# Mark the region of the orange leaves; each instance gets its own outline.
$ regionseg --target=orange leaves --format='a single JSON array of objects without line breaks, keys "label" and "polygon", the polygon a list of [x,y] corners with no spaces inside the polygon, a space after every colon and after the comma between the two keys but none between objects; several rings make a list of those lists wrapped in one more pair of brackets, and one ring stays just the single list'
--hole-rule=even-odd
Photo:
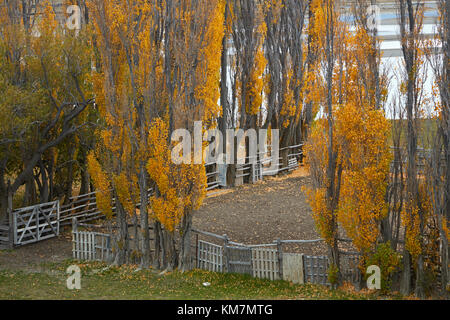
[{"label": "orange leaves", "polygon": [[374,248],[379,232],[379,221],[387,215],[387,205],[384,200],[386,186],[385,177],[386,173],[382,172],[378,177],[373,175],[373,168],[367,168],[361,171],[347,171],[343,173],[340,201],[338,212],[338,220],[345,229],[347,234],[353,241],[353,243],[358,250],[367,252]]},{"label": "orange leaves", "polygon": [[324,119],[320,119],[312,125],[310,136],[304,148],[306,160],[310,166],[310,171],[313,178],[314,182],[318,187],[327,185],[326,176],[326,166],[328,162],[327,136],[326,132],[327,128],[327,124]]},{"label": "orange leaves", "polygon": [[442,222],[442,228],[445,234],[447,239],[450,239],[450,230],[449,223],[450,225],[449,221],[447,221],[446,217],[443,217]]},{"label": "orange leaves", "polygon": [[[381,111],[376,110],[375,92],[371,82],[367,86],[367,79],[371,80],[374,76],[367,66],[368,57],[375,54],[371,39],[365,31],[357,28],[354,34],[348,32],[349,26],[338,18],[339,14],[330,1],[313,0],[311,9],[315,15],[309,26],[309,34],[313,39],[311,46],[317,52],[317,66],[327,62],[327,47],[323,39],[327,39],[327,32],[333,32],[336,58],[332,66],[331,91],[332,101],[332,114],[326,116],[332,118],[332,135],[330,134],[329,119],[320,119],[316,121],[305,149],[306,156],[310,164],[315,190],[310,197],[310,203],[313,208],[315,219],[322,236],[330,240],[334,215],[359,251],[369,253],[374,249],[379,233],[379,222],[386,216],[388,209],[385,199],[391,156],[388,141],[390,126],[389,122]],[[324,107],[325,87],[327,80],[324,75],[315,70],[310,70],[306,75],[307,85],[304,89],[306,94],[305,100],[313,102]],[[326,188],[331,185],[327,177],[329,170],[328,156],[330,142],[336,155],[336,166],[342,169],[342,178],[333,182],[335,186],[340,182],[339,199],[327,199]],[[328,212],[327,209],[332,201],[338,202],[336,212]],[[326,23],[332,16],[334,20],[334,25]]]},{"label": "orange leaves", "polygon": [[220,86],[219,88],[220,76],[221,58],[220,53],[222,49],[222,41],[224,33],[224,18],[225,2],[218,0],[208,20],[208,25],[202,51],[201,49],[201,59],[196,71],[198,79],[201,79],[195,91],[196,97],[204,104],[203,119],[201,120],[207,121],[216,116],[221,110],[217,102],[220,97]]},{"label": "orange leaves", "polygon": [[[262,92],[264,88],[264,78],[263,74],[267,63],[264,53],[262,41],[256,53],[254,67],[252,71],[250,76],[250,80],[247,84],[248,99],[246,99],[247,105],[246,110],[248,114],[255,115],[259,113],[260,108],[262,104]],[[261,35],[264,39],[265,33],[265,26],[261,28]]]},{"label": "orange leaves", "polygon": [[161,193],[166,193],[169,189],[169,179],[168,175],[169,171],[169,163],[171,155],[168,145],[168,123],[160,118],[156,118],[152,123],[150,128],[148,140],[149,146],[149,159],[147,163],[147,170],[152,180],[156,182]]},{"label": "orange leaves", "polygon": [[295,79],[293,79],[293,71],[291,68],[286,76],[286,87],[283,101],[284,101],[280,114],[281,116],[286,117],[285,121],[283,123],[283,127],[286,128],[288,127],[291,119],[290,118],[295,116],[296,110],[297,109],[295,103],[294,95],[294,91],[291,85],[292,82],[295,82]]},{"label": "orange leaves", "polygon": [[[123,171],[118,175],[113,177],[116,192],[119,199],[126,212],[130,215],[135,212],[135,207],[134,203],[137,203],[132,199],[136,199],[137,194],[131,191],[130,189],[133,188],[133,184]],[[135,189],[137,189],[135,185]]]},{"label": "orange leaves", "polygon": [[174,231],[175,227],[180,223],[182,218],[186,212],[198,209],[206,195],[206,174],[204,165],[187,164],[175,165],[171,160],[171,150],[168,141],[168,125],[167,121],[157,117],[152,123],[149,134],[149,159],[147,163],[147,170],[151,178],[157,185],[160,195],[151,198],[151,203],[154,216],[160,222],[170,231]]},{"label": "orange leaves", "polygon": [[405,248],[409,251],[413,258],[416,258],[422,251],[421,243],[420,238],[420,222],[419,209],[415,203],[411,202],[406,203],[401,213],[402,218],[402,222],[406,229]]},{"label": "orange leaves", "polygon": [[95,157],[92,151],[88,156],[88,169],[93,181],[95,187],[98,191],[96,195],[98,209],[103,213],[109,218],[113,217],[112,216],[111,197],[110,187],[110,183],[108,178],[106,174],[102,169],[100,164]]},{"label": "orange leaves", "polygon": [[387,176],[391,159],[391,155],[388,143],[388,136],[391,125],[381,112],[372,108],[364,109],[351,103],[343,106],[336,111],[336,140],[339,141],[340,155],[339,161],[344,167],[341,188],[341,192],[338,213],[338,219],[357,248],[361,251],[368,252],[374,248],[379,232],[379,221],[385,217],[388,209],[385,199],[387,184]]},{"label": "orange leaves", "polygon": [[319,188],[315,190],[307,190],[308,200],[313,212],[313,217],[315,221],[317,229],[321,236],[325,239],[326,243],[331,246],[333,245],[333,241],[336,235],[335,230],[332,226],[333,214],[328,208],[326,196],[326,188]]}]

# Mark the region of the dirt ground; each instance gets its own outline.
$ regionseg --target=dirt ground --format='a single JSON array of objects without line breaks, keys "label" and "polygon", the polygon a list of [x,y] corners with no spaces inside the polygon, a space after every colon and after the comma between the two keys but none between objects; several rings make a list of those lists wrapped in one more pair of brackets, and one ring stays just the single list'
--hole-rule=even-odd
[{"label": "dirt ground", "polygon": [[[321,238],[315,229],[310,207],[306,202],[305,193],[300,189],[310,181],[304,168],[302,167],[290,174],[274,177],[267,177],[262,181],[255,184],[245,184],[221,195],[214,197],[207,198],[203,206],[194,216],[193,222],[194,228],[222,235],[226,234],[231,241],[247,244],[264,244],[273,243],[276,239],[287,240],[309,240]],[[326,246],[322,243],[306,244],[300,246],[288,245],[283,245],[285,252],[299,252],[317,255],[326,254]]]},{"label": "dirt ground", "polygon": [[[248,184],[229,190],[223,190],[206,199],[203,205],[194,215],[193,224],[194,228],[215,233],[220,235],[227,234],[231,241],[247,244],[263,244],[270,243],[279,238],[283,240],[309,240],[319,238],[314,226],[310,208],[301,189],[309,180],[305,168],[302,167],[290,174],[276,177],[265,177],[265,180],[252,185]],[[22,269],[37,270],[42,262],[56,262],[71,258],[71,236],[68,230],[56,238],[10,250],[0,250],[0,269]],[[292,245],[283,245],[283,252],[298,252],[317,255],[326,254],[326,248],[323,242],[314,244]]]},{"label": "dirt ground", "polygon": [[0,269],[19,270],[34,272],[40,271],[41,267],[41,263],[52,262],[58,262],[72,258],[72,249],[71,236],[69,232],[63,232],[59,237],[46,240],[36,243],[27,245],[11,250],[0,250]]}]

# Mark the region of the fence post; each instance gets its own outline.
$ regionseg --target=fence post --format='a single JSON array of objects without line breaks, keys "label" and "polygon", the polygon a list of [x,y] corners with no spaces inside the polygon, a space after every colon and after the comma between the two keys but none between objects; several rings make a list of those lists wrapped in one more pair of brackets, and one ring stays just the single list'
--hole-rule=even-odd
[{"label": "fence post", "polygon": [[198,245],[198,241],[199,235],[200,234],[196,233],[195,244],[196,251],[195,252],[196,268],[199,268],[198,249],[199,249]]},{"label": "fence post", "polygon": [[72,254],[74,259],[78,259],[79,258],[78,253],[78,241],[77,230],[78,228],[77,223],[77,219],[78,218],[74,217],[72,219]]},{"label": "fence post", "polygon": [[224,236],[224,247],[223,252],[225,263],[226,268],[226,272],[228,273],[230,269],[229,258],[229,252],[228,248],[229,240],[228,236],[225,233]]},{"label": "fence post", "polygon": [[279,277],[281,281],[283,278],[283,270],[282,247],[282,243],[280,239],[278,238],[276,242],[277,244],[277,251],[278,259],[279,273]]},{"label": "fence post", "polygon": [[57,236],[59,236],[60,232],[60,203],[58,199],[57,201],[57,205],[56,203],[57,207],[56,209],[57,211]]},{"label": "fence post", "polygon": [[7,204],[7,208],[9,223],[8,235],[9,237],[9,248],[13,250],[14,244],[15,227],[13,212],[13,207],[12,194],[11,189],[10,182],[8,179],[7,191],[8,197]]},{"label": "fence post", "polygon": [[75,216],[73,219],[72,217],[72,232],[77,232],[78,230],[77,231],[78,226],[77,219]]}]

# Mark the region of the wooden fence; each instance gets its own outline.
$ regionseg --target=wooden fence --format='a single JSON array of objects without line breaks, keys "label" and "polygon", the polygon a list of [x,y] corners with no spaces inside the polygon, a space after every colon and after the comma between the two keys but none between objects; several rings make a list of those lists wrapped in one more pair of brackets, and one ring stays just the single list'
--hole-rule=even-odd
[{"label": "wooden fence", "polygon": [[204,241],[198,240],[197,261],[197,268],[209,271],[218,272],[222,272],[224,263],[223,262],[223,247],[215,244]]},{"label": "wooden fence", "polygon": [[[237,273],[244,274],[249,274],[254,277],[273,280],[283,279],[297,283],[303,283],[307,282],[328,285],[328,261],[327,257],[321,256],[304,256],[303,254],[289,253],[282,252],[282,244],[304,244],[320,242],[324,239],[306,240],[277,240],[272,243],[265,244],[249,245],[230,241],[226,235],[222,236],[209,232],[194,229],[192,230],[196,235],[196,245],[195,249],[196,255],[196,267],[208,271]],[[199,239],[199,235],[213,239],[212,241],[207,241]]]},{"label": "wooden fence", "polygon": [[340,258],[340,268],[343,279],[352,283],[355,287],[359,288],[362,280],[362,275],[359,269],[360,258],[360,254],[356,252],[346,252],[339,250]]},{"label": "wooden fence", "polygon": [[73,218],[72,223],[72,254],[74,259],[92,261],[100,261],[109,262],[112,256],[111,236],[108,234],[98,232],[88,231],[80,231],[78,227],[79,226],[77,218]]},{"label": "wooden fence", "polygon": [[9,225],[0,225],[0,249],[6,249],[10,248],[11,242],[10,244],[10,240],[9,229],[10,231]]},{"label": "wooden fence", "polygon": [[227,267],[227,272],[232,273],[248,274],[253,275],[252,269],[253,271],[252,258],[252,249],[248,247],[244,246],[236,246],[228,245],[224,247],[226,255],[225,259]]},{"label": "wooden fence", "polygon": [[305,255],[303,258],[303,262],[305,282],[315,283],[319,284],[328,285],[328,258],[325,256],[314,256]]},{"label": "wooden fence", "polygon": [[95,261],[102,261],[106,262],[110,261],[112,254],[110,235],[96,232],[84,231],[72,231],[72,237],[73,247],[72,251],[74,259],[82,260]]},{"label": "wooden fence", "polygon": [[278,255],[278,249],[263,248],[259,248],[252,248],[252,250],[253,276],[259,278],[264,278],[272,280],[276,280],[280,279],[280,269]]},{"label": "wooden fence", "polygon": [[11,224],[13,241],[14,245],[18,246],[36,242],[58,236],[59,235],[60,221],[60,210],[59,201],[51,202],[14,210],[12,214],[12,226]]},{"label": "wooden fence", "polygon": [[[59,232],[60,227],[70,226],[73,218],[77,218],[78,222],[83,223],[104,219],[105,215],[98,209],[96,201],[96,191],[91,193],[83,194],[69,198],[66,204],[60,205],[59,200],[52,202],[31,206],[14,210],[12,208],[12,200],[9,199],[10,204],[9,215],[7,224],[0,225],[0,248],[9,248],[35,242],[57,236]],[[273,161],[269,151],[258,154],[258,160],[251,164],[248,156],[246,159],[247,163],[237,166],[236,177],[241,179],[248,176],[248,182],[253,183],[263,179],[263,175],[273,175],[286,170],[291,171],[298,167],[298,160],[302,155],[302,144],[288,147],[279,150],[288,149],[287,155],[288,159],[288,163],[287,167],[278,166],[274,170],[268,171],[267,164]],[[219,165],[215,163],[207,163],[205,167],[207,179],[207,191],[211,191],[225,185],[224,181],[221,181],[220,174]],[[149,198],[154,194],[153,190],[149,188],[148,193]],[[112,203],[113,215],[115,211],[114,199],[112,199]],[[137,204],[138,209],[141,204]]]},{"label": "wooden fence", "polygon": [[66,226],[71,224],[73,218],[78,218],[78,222],[87,222],[96,220],[105,216],[103,214],[97,207],[96,198],[96,192],[91,192],[91,193],[75,196],[70,198],[69,203],[61,206],[61,218],[60,220],[61,226]]}]

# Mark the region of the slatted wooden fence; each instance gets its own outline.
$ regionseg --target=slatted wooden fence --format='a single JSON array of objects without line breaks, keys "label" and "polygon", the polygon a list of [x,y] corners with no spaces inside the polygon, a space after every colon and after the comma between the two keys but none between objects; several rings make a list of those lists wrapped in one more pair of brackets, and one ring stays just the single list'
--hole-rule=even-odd
[{"label": "slatted wooden fence", "polygon": [[225,246],[226,253],[227,265],[227,271],[231,273],[252,274],[252,249],[248,247],[242,246]]},{"label": "slatted wooden fence", "polygon": [[[273,280],[277,280],[282,279],[296,283],[304,283],[308,282],[318,284],[329,285],[328,280],[328,258],[325,256],[307,256],[302,254],[288,253],[283,253],[281,249],[281,244],[305,244],[323,241],[323,239],[307,240],[279,240],[267,244],[247,245],[230,241],[226,235],[220,236],[215,234],[194,229],[193,232],[197,234],[196,248],[197,264],[197,268],[212,271],[249,274],[255,277]],[[198,239],[198,234],[209,237],[222,242],[222,245],[213,243]]]},{"label": "slatted wooden fence", "polygon": [[111,257],[112,253],[110,235],[96,232],[86,231],[73,231],[72,234],[73,250],[72,248],[73,258],[78,260],[99,261],[109,261]]},{"label": "slatted wooden fence", "polygon": [[197,264],[197,268],[209,271],[218,272],[223,272],[223,247],[206,241],[199,240],[198,243]]},{"label": "slatted wooden fence", "polygon": [[359,269],[360,255],[355,252],[348,252],[340,251],[340,269],[344,280],[353,283],[357,288],[360,285],[362,276]]},{"label": "slatted wooden fence", "polygon": [[0,225],[0,249],[5,249],[10,247],[9,230],[9,225],[5,225]]},{"label": "slatted wooden fence", "polygon": [[99,232],[87,231],[79,230],[79,226],[85,226],[81,222],[79,225],[77,218],[72,218],[72,252],[73,258],[78,260],[99,261],[103,261],[108,262],[112,256],[111,235]]},{"label": "slatted wooden fence", "polygon": [[207,186],[206,190],[208,191],[216,189],[220,187],[219,170],[218,165],[215,163],[209,163],[205,165],[207,181]]},{"label": "slatted wooden fence", "polygon": [[328,284],[328,258],[325,256],[313,256],[305,255],[303,258],[304,273],[305,281],[310,283],[326,285]]},{"label": "slatted wooden fence", "polygon": [[61,218],[60,220],[61,226],[66,226],[72,224],[72,218],[78,218],[78,222],[87,222],[99,219],[104,217],[104,214],[97,208],[96,197],[96,192],[92,192],[90,193],[71,197],[69,203],[61,206]]}]

